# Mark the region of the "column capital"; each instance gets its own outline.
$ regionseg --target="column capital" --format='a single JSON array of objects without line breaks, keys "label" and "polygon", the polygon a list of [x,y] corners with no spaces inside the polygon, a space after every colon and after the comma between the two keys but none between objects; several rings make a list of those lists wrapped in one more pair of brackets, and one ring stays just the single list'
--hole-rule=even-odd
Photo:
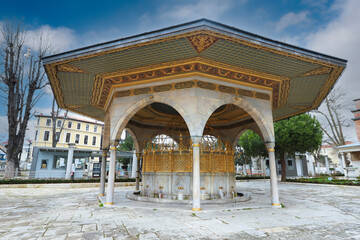
[{"label": "column capital", "polygon": [[118,146],[119,142],[118,140],[114,140],[110,141],[110,149],[114,147],[116,148]]},{"label": "column capital", "polygon": [[201,136],[191,136],[192,144],[194,146],[199,146],[200,143],[202,138]]},{"label": "column capital", "polygon": [[268,151],[270,152],[271,151],[275,151],[275,142],[269,142],[265,143],[265,145]]},{"label": "column capital", "polygon": [[109,149],[108,148],[104,148],[103,150],[102,148],[102,153],[103,157],[105,153],[105,157],[109,151]]},{"label": "column capital", "polygon": [[74,143],[68,143],[68,147],[70,148],[74,148],[76,144]]}]

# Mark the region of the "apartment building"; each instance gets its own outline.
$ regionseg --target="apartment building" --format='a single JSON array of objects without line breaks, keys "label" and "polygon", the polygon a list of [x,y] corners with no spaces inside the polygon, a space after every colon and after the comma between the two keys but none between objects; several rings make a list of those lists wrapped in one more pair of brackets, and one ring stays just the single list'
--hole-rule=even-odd
[{"label": "apartment building", "polygon": [[[63,118],[58,118],[56,122],[56,134],[58,135],[59,141],[56,147],[59,148],[67,148],[69,143],[75,143],[77,149],[83,149],[100,150],[101,144],[101,136],[103,127],[103,123],[98,121],[90,121],[81,119],[73,118],[68,117],[65,121],[63,129],[60,135],[60,130],[64,120]],[[50,115],[36,115],[37,119],[37,123],[35,127],[35,135],[33,145],[35,147],[52,147],[52,120]]]}]

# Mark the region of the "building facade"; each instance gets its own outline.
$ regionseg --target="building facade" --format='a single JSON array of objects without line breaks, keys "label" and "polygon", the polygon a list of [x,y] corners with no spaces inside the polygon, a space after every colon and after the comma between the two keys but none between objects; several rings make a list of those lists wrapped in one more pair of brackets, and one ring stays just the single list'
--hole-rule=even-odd
[{"label": "building facade", "polygon": [[[99,121],[92,121],[70,117],[65,119],[60,117],[56,120],[56,133],[59,138],[56,148],[61,149],[67,149],[69,144],[75,144],[75,149],[90,151],[97,151],[101,149],[103,123]],[[37,121],[35,128],[35,135],[33,143],[33,148],[52,148],[53,121],[50,115],[41,115],[36,115]],[[96,157],[88,155],[90,156],[82,159],[87,161],[81,161],[81,177],[92,177],[94,166],[99,163],[99,157]],[[36,162],[43,161],[38,157],[42,154],[31,154]],[[50,172],[56,169],[50,164],[48,168],[49,173],[48,176],[52,176]],[[63,128],[60,134],[60,131],[62,125]],[[41,163],[37,163],[36,165],[41,165]]]},{"label": "building facade", "polygon": [[[103,125],[103,123],[98,121],[87,121],[82,119],[70,118],[66,118],[61,135],[60,130],[64,120],[63,118],[58,118],[56,121],[56,134],[59,135],[59,141],[55,147],[62,148],[67,148],[69,143],[75,143],[77,149],[84,149],[99,150],[101,146],[101,140]],[[37,123],[35,127],[35,135],[33,145],[35,147],[52,147],[52,121],[51,116],[47,115],[36,115],[37,119]]]}]

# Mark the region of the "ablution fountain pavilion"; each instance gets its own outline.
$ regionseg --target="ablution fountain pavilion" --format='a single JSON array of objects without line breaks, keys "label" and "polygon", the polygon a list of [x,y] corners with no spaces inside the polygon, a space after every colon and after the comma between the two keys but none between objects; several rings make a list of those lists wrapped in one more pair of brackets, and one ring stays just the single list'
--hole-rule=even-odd
[{"label": "ablution fountain pavilion", "polygon": [[[347,61],[270,39],[205,19],[200,20],[82,48],[46,57],[43,62],[56,99],[59,106],[70,111],[88,116],[104,122],[102,173],[100,194],[104,194],[106,154],[110,155],[108,182],[106,193],[106,204],[114,204],[114,189],[116,154],[116,149],[123,130],[127,129],[132,135],[136,151],[142,160],[142,180],[141,195],[148,197],[160,197],[177,199],[181,196],[192,200],[192,211],[201,210],[200,199],[201,195],[208,199],[219,197],[219,191],[225,198],[233,198],[236,194],[234,152],[237,141],[243,132],[248,129],[255,131],[264,141],[269,154],[271,201],[272,205],[279,206],[279,202],[275,156],[275,143],[273,122],[312,110],[317,108],[333,87],[346,66]],[[166,140],[160,141],[157,136],[167,136]]]}]

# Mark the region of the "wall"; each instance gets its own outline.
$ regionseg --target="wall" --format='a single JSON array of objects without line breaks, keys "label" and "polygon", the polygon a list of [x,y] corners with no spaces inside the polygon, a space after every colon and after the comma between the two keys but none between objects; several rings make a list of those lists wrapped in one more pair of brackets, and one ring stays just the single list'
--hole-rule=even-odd
[{"label": "wall", "polygon": [[[68,154],[67,150],[56,151],[47,149],[48,148],[42,148],[34,147],[33,152],[34,150],[33,160],[31,165],[30,174],[30,178],[65,178],[65,172]],[[81,152],[74,150],[74,162],[76,158],[85,158],[89,162],[91,152]],[[56,157],[60,157],[64,159],[65,165],[61,168],[55,168],[55,161]],[[84,177],[85,167],[84,165],[82,169],[76,169],[74,178],[80,178]],[[42,160],[47,160],[46,168],[42,168]]]},{"label": "wall", "polygon": [[[66,135],[69,132],[71,136],[70,139],[70,143],[75,143],[76,134],[80,134],[80,140],[77,144],[77,148],[99,150],[101,145],[101,134],[103,125],[99,123],[95,123],[87,122],[82,121],[73,119],[66,119],[64,127],[61,134],[60,139],[56,147],[63,148],[67,148]],[[52,118],[48,116],[38,116],[40,120],[35,128],[38,132],[37,137],[32,145],[40,147],[40,146],[51,147],[52,145],[52,122],[50,126],[46,126],[46,120]],[[45,131],[49,131],[49,140],[44,142]],[[86,134],[88,137],[88,143],[84,145],[84,138]],[[96,144],[92,146],[93,137],[96,137]],[[72,122],[71,128],[68,128],[68,122]],[[79,122],[81,126],[80,129],[77,129],[77,125]],[[97,131],[95,133],[94,129],[95,125],[97,127]],[[56,131],[60,131],[60,127],[56,127]],[[89,130],[86,130],[86,125],[89,125]],[[62,121],[62,119],[57,119]]]}]

